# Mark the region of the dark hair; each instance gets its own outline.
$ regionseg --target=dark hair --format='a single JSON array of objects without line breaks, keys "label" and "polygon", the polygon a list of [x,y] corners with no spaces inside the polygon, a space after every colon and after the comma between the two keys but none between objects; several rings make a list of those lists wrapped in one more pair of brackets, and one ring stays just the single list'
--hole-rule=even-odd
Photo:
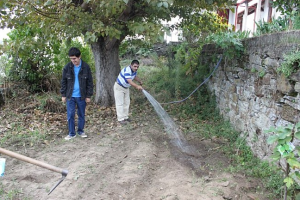
[{"label": "dark hair", "polygon": [[69,50],[69,51],[68,55],[71,56],[73,56],[80,57],[81,53],[79,49],[75,47],[71,47]]},{"label": "dark hair", "polygon": [[135,64],[139,65],[139,61],[137,60],[132,60],[131,65]]}]

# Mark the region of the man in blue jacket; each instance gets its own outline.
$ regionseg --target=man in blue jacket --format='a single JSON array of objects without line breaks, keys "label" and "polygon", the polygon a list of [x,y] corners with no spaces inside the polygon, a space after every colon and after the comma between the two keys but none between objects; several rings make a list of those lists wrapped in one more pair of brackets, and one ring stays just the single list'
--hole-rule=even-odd
[{"label": "man in blue jacket", "polygon": [[89,103],[93,94],[93,80],[90,68],[88,64],[81,60],[81,53],[79,49],[75,47],[71,47],[69,51],[69,57],[71,61],[63,67],[63,71],[61,83],[61,89],[62,101],[67,103],[67,114],[69,134],[65,138],[65,140],[69,140],[76,137],[75,126],[75,110],[77,104],[78,125],[77,123],[78,128],[77,131],[78,135],[84,138],[88,136],[84,132],[85,119],[85,115],[86,103]]}]

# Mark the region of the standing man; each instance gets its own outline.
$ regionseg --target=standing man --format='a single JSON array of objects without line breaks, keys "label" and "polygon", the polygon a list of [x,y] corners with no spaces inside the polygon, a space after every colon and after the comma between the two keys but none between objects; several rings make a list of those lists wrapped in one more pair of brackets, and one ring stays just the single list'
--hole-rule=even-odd
[{"label": "standing man", "polygon": [[[114,85],[114,94],[116,107],[118,122],[123,125],[131,121],[130,120],[128,116],[129,114],[130,96],[129,87],[132,86],[139,90],[143,90],[142,83],[140,79],[137,75],[137,71],[139,67],[139,61],[137,60],[133,60],[130,65],[121,70],[120,74],[118,76],[115,84]],[[139,81],[140,85],[138,85],[132,81],[135,79],[138,83]]]},{"label": "standing man", "polygon": [[71,61],[63,67],[63,71],[61,83],[61,89],[62,101],[67,103],[67,115],[69,134],[65,138],[65,140],[69,140],[76,137],[75,126],[75,111],[77,105],[78,125],[77,123],[78,128],[77,131],[78,135],[84,138],[88,136],[84,132],[86,103],[88,103],[92,100],[90,99],[93,94],[93,80],[90,68],[88,64],[81,60],[81,53],[79,49],[75,47],[71,47],[69,51],[69,57]]}]

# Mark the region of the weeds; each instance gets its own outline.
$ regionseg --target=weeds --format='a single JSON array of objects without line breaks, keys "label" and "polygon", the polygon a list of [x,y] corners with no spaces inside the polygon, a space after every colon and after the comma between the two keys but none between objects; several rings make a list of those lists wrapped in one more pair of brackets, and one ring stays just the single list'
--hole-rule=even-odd
[{"label": "weeds", "polygon": [[300,51],[296,50],[298,51],[292,52],[290,54],[284,55],[284,60],[281,64],[281,65],[277,70],[277,72],[284,74],[287,78],[288,77],[293,73],[297,71],[300,67]]},{"label": "weeds", "polygon": [[257,29],[255,33],[254,32],[254,36],[259,36],[265,34],[273,33],[287,30],[288,28],[288,19],[285,17],[279,17],[276,19],[273,17],[271,21],[272,22],[265,22],[264,20],[256,22],[255,23],[257,27]]},{"label": "weeds", "polygon": [[46,130],[28,130],[22,129],[23,131],[19,133],[14,132],[14,130],[5,134],[4,135],[4,136],[0,138],[0,144],[4,144],[4,143],[8,144],[12,144],[24,146],[31,146],[31,147],[42,143],[42,142],[48,138],[48,136],[46,132]]},{"label": "weeds", "polygon": [[300,123],[297,124],[285,126],[286,127],[272,127],[268,130],[265,131],[268,133],[276,133],[269,137],[267,143],[269,144],[276,143],[276,145],[273,152],[272,159],[280,163],[284,163],[285,166],[280,169],[284,172],[284,198],[285,200],[289,197],[295,197],[294,191],[295,187],[299,187],[298,182],[299,182],[300,174],[298,170],[300,166],[298,159],[299,155],[299,146],[295,147],[292,142],[296,139],[300,139]]},{"label": "weeds", "polygon": [[26,197],[22,197],[21,199],[20,194],[22,194],[22,190],[12,189],[14,190],[6,191],[4,187],[4,186],[0,181],[0,199],[3,200],[12,200],[17,199],[30,200],[30,199]]}]

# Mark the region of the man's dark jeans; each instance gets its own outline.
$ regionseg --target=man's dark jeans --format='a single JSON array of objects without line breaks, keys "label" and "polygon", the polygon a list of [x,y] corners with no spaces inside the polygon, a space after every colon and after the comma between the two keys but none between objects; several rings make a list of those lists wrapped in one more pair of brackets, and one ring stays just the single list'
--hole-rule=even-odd
[{"label": "man's dark jeans", "polygon": [[70,136],[74,136],[76,135],[75,128],[75,115],[76,105],[77,107],[78,122],[77,126],[78,126],[77,132],[78,134],[82,134],[84,132],[85,118],[85,113],[86,103],[84,98],[82,101],[80,97],[71,97],[71,99],[67,99],[67,116],[68,122],[69,134]]}]

